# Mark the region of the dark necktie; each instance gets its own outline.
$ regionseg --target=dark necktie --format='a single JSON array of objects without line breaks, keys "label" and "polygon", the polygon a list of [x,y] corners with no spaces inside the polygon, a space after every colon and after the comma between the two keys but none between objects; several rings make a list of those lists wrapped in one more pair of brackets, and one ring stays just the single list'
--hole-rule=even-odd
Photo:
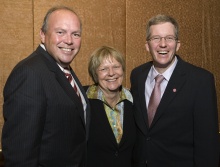
[{"label": "dark necktie", "polygon": [[152,122],[158,106],[161,98],[161,92],[160,85],[161,83],[164,79],[163,75],[157,75],[155,78],[155,84],[150,98],[148,106],[148,120],[149,126],[150,126]]}]

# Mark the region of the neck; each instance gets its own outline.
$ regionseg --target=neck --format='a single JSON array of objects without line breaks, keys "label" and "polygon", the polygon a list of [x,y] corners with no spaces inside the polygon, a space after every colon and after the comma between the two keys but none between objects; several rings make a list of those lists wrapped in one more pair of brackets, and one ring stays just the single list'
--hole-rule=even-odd
[{"label": "neck", "polygon": [[100,89],[103,91],[106,102],[113,108],[115,107],[118,102],[120,98],[120,91],[118,90],[113,92],[109,91],[108,92],[104,91],[102,90],[104,89]]}]

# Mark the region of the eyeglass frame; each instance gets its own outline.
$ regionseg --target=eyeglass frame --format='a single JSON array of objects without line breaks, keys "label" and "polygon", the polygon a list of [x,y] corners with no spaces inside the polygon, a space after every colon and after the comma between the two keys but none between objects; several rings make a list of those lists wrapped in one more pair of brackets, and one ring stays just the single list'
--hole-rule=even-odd
[{"label": "eyeglass frame", "polygon": [[[170,35],[164,37],[158,36],[154,36],[148,39],[147,41],[151,41],[155,43],[160,43],[163,38],[165,39],[165,42],[170,43],[171,43],[178,40],[178,38],[174,36]],[[156,41],[157,40],[159,41]]]},{"label": "eyeglass frame", "polygon": [[96,70],[102,73],[109,73],[110,69],[111,68],[111,70],[115,72],[122,69],[122,65],[114,65],[113,67],[105,67],[99,68]]}]

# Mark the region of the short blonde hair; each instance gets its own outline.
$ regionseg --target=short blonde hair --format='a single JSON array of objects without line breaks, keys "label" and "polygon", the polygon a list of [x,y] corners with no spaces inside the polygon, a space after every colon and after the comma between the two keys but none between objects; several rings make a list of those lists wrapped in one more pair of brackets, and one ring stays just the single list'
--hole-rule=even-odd
[{"label": "short blonde hair", "polygon": [[147,41],[149,40],[151,35],[150,28],[153,25],[157,25],[159,24],[168,22],[174,25],[175,29],[175,36],[178,40],[179,32],[179,26],[177,22],[173,17],[166,15],[158,14],[160,15],[157,15],[151,18],[147,24],[146,29],[146,37]]},{"label": "short blonde hair", "polygon": [[92,53],[89,61],[88,70],[90,76],[96,85],[98,82],[97,73],[96,73],[98,68],[103,61],[104,59],[109,58],[115,58],[122,66],[123,71],[125,71],[125,62],[123,57],[121,53],[112,47],[106,46],[102,46],[98,48]]}]

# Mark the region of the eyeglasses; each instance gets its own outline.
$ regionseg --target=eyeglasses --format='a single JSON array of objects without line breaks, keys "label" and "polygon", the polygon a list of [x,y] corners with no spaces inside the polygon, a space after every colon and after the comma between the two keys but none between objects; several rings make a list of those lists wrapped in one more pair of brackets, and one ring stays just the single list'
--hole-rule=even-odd
[{"label": "eyeglasses", "polygon": [[121,70],[122,66],[120,65],[116,65],[110,68],[111,67],[103,67],[98,69],[99,72],[104,73],[109,73],[110,69],[114,71],[114,72],[118,70]]},{"label": "eyeglasses", "polygon": [[177,38],[173,36],[168,36],[162,37],[158,36],[154,36],[152,37],[147,41],[153,41],[151,42],[157,43],[161,42],[162,38],[164,38],[167,43],[171,43],[177,40]]}]

